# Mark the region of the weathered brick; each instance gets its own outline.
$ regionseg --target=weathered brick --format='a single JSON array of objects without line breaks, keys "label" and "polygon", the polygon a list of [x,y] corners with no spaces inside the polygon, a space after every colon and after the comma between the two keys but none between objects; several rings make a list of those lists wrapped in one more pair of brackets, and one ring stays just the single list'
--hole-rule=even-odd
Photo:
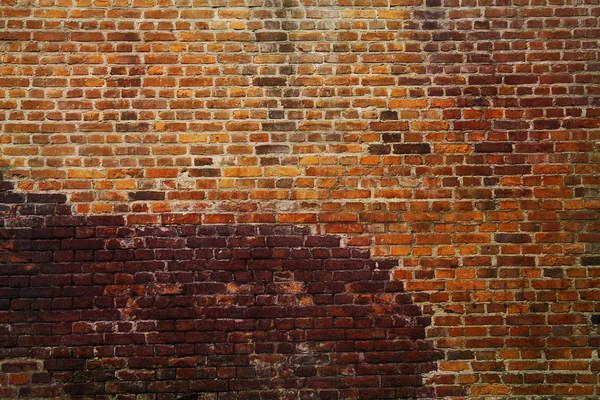
[{"label": "weathered brick", "polygon": [[272,76],[274,77],[255,77],[253,80],[253,84],[257,86],[286,86],[287,84],[287,78],[283,77],[278,77]]},{"label": "weathered brick", "polygon": [[288,35],[286,32],[280,31],[269,31],[265,32],[256,32],[255,35],[256,41],[261,42],[284,41],[288,40]]},{"label": "weathered brick", "polygon": [[129,4],[83,1],[45,1],[32,8],[8,0],[0,13],[1,37],[8,49],[0,75],[2,120],[0,202],[0,398],[145,397],[172,399],[200,392],[215,398],[295,398],[592,397],[598,394],[595,328],[599,257],[598,129],[600,124],[596,11],[590,4],[471,4],[430,0],[401,0],[310,5],[208,2],[135,0]]},{"label": "weathered brick", "polygon": [[430,145],[426,143],[420,143],[416,144],[393,144],[393,154],[427,154],[431,152]]},{"label": "weathered brick", "polygon": [[288,153],[290,149],[291,148],[287,145],[259,145],[255,147],[256,154],[262,155],[263,154],[284,153]]},{"label": "weathered brick", "polygon": [[391,152],[391,146],[387,145],[372,144],[371,146],[370,144],[368,150],[370,154],[381,155],[390,154]]},{"label": "weathered brick", "polygon": [[130,200],[164,200],[166,196],[164,192],[152,191],[143,191],[139,192],[130,192],[128,195]]},{"label": "weathered brick", "polygon": [[476,143],[474,147],[474,151],[481,153],[509,153],[513,151],[513,147],[511,143],[501,142],[485,142],[481,143]]},{"label": "weathered brick", "polygon": [[497,233],[494,238],[498,243],[530,243],[532,240],[531,236],[527,234],[521,234],[517,233],[513,234],[505,233]]}]

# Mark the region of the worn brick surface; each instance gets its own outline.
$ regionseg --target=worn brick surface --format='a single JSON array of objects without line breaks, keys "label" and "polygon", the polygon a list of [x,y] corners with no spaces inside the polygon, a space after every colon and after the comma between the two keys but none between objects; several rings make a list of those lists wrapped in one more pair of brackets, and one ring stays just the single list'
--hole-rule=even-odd
[{"label": "worn brick surface", "polygon": [[[194,217],[182,213],[180,224],[126,226],[119,217],[55,215],[59,204],[31,202],[10,206],[0,230],[0,280],[0,377],[3,381],[2,398],[107,398],[138,393],[144,398],[177,399],[211,395],[226,398],[420,398],[434,396],[433,386],[424,384],[422,375],[433,370],[442,354],[424,335],[431,321],[411,299],[400,282],[390,280],[390,272],[398,263],[393,259],[372,259],[367,248],[342,247],[340,237],[312,233],[310,227],[276,224],[197,225]],[[48,206],[44,213],[22,216],[18,209],[25,204],[37,208]],[[38,201],[63,200],[55,196],[28,196]]]},{"label": "worn brick surface", "polygon": [[598,398],[598,369],[600,274],[600,6],[597,0],[506,1],[406,0],[364,1],[228,0],[5,0],[0,3],[0,215],[0,397],[128,399],[240,398]]}]

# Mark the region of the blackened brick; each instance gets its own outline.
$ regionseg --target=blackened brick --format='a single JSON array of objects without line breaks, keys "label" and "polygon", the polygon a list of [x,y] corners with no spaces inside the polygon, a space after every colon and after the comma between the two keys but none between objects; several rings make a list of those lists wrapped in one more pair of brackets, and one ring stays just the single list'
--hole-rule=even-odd
[{"label": "blackened brick", "polygon": [[401,133],[384,133],[383,132],[382,137],[383,142],[387,143],[390,142],[401,142],[403,138],[403,134]]},{"label": "blackened brick", "polygon": [[31,203],[66,203],[67,198],[65,194],[45,194],[31,193],[27,195],[27,201]]},{"label": "blackened brick", "polygon": [[257,41],[260,42],[284,41],[288,40],[287,33],[285,32],[269,31],[267,32],[257,32],[255,35]]},{"label": "blackened brick", "polygon": [[509,153],[513,151],[512,143],[504,142],[483,142],[481,143],[476,143],[474,147],[475,152],[484,153]]},{"label": "blackened brick", "polygon": [[191,177],[217,177],[221,175],[221,173],[220,169],[216,168],[192,168],[188,170],[188,175]]},{"label": "blackened brick", "polygon": [[138,192],[129,192],[129,199],[132,200],[164,200],[166,196],[165,192],[149,191],[142,191]]},{"label": "blackened brick", "polygon": [[266,77],[255,77],[253,80],[253,84],[256,86],[286,86],[287,84],[287,79],[284,77],[268,77],[264,76]]},{"label": "blackened brick", "polygon": [[108,226],[112,227],[119,226],[125,226],[125,220],[124,216],[118,215],[92,215],[87,218],[88,225],[96,227],[97,226]]},{"label": "blackened brick", "polygon": [[368,151],[370,154],[381,155],[390,154],[391,152],[391,146],[389,145],[373,144],[368,146]]},{"label": "blackened brick", "polygon": [[25,200],[25,194],[20,193],[4,192],[0,192],[0,203],[23,203]]},{"label": "blackened brick", "polygon": [[292,131],[296,129],[296,123],[291,121],[287,122],[263,122],[262,124],[262,128],[266,131]]},{"label": "blackened brick", "polygon": [[85,359],[50,359],[44,361],[44,368],[49,371],[62,370],[82,370],[85,363]]},{"label": "blackened brick", "polygon": [[531,236],[527,234],[513,233],[499,233],[495,235],[495,241],[499,243],[529,243],[532,241]]},{"label": "blackened brick", "polygon": [[581,265],[585,266],[589,266],[600,265],[600,256],[585,256],[581,258]]},{"label": "blackened brick", "polygon": [[416,144],[393,144],[393,154],[426,154],[431,153],[431,149],[429,144],[425,143],[420,143]]},{"label": "blackened brick", "polygon": [[290,150],[289,146],[285,145],[258,145],[255,149],[257,155],[267,154],[288,153]]}]

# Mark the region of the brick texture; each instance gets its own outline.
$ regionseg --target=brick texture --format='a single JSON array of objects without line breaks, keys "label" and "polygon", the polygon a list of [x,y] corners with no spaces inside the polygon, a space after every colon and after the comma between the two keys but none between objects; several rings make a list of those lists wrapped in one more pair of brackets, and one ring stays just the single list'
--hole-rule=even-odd
[{"label": "brick texture", "polygon": [[200,225],[195,215],[178,215],[177,224],[128,226],[123,216],[74,216],[64,206],[65,196],[47,195],[16,197],[18,211],[6,213],[0,233],[1,290],[0,305],[0,359],[1,398],[55,397],[94,398],[142,393],[144,398],[181,399],[180,395],[211,395],[226,398],[420,398],[434,395],[433,387],[423,385],[422,374],[435,370],[442,351],[432,349],[432,342],[425,340],[425,329],[431,321],[403,290],[403,283],[390,280],[390,271],[399,261],[392,259],[371,259],[368,249],[342,247],[339,236],[311,234],[311,228],[277,224]]},{"label": "brick texture", "polygon": [[600,250],[600,8],[597,0],[502,1],[410,0],[228,0],[5,0],[0,3],[0,215],[0,397],[150,400],[256,398],[427,398],[468,399],[599,398]]}]

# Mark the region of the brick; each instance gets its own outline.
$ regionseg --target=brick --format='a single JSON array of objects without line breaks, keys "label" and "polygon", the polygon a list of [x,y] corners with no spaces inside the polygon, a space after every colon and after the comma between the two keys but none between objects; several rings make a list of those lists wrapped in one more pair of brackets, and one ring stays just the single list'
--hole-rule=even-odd
[{"label": "brick", "polygon": [[144,192],[130,192],[128,195],[130,200],[164,200],[166,196],[164,192],[155,192],[148,191]]},{"label": "brick", "polygon": [[427,154],[431,152],[430,145],[426,143],[421,143],[417,144],[393,144],[393,154]]},{"label": "brick", "polygon": [[581,258],[581,265],[586,266],[591,266],[600,265],[600,256],[585,256]]},{"label": "brick", "polygon": [[262,125],[262,129],[266,130],[267,131],[292,131],[296,129],[296,124],[293,122],[263,122]]},{"label": "brick", "polygon": [[40,1],[39,7],[18,7],[9,0],[0,12],[1,38],[7,48],[2,69],[0,189],[0,398],[176,398],[202,392],[209,398],[393,398],[592,397],[598,394],[595,326],[599,257],[598,128],[600,124],[596,8],[553,3],[478,7],[439,0],[399,0],[281,8],[274,4],[138,0],[113,2]]},{"label": "brick", "polygon": [[49,371],[58,370],[81,370],[84,365],[84,359],[51,359],[44,361],[44,368]]},{"label": "brick", "polygon": [[483,143],[476,143],[474,147],[474,151],[480,153],[509,153],[513,151],[512,143],[500,142],[485,142]]},{"label": "brick", "polygon": [[496,242],[501,243],[530,243],[532,240],[531,236],[527,234],[521,234],[517,233],[513,234],[505,233],[497,233],[494,238]]},{"label": "brick", "polygon": [[8,362],[4,364],[1,369],[3,373],[19,373],[33,371],[37,371],[38,369],[37,363],[30,361],[20,362]]},{"label": "brick", "polygon": [[288,40],[288,36],[286,32],[280,31],[270,31],[266,32],[256,32],[255,35],[256,41],[261,42],[284,41]]},{"label": "brick", "polygon": [[253,84],[256,86],[286,86],[287,84],[287,79],[283,77],[255,77],[253,80]]},{"label": "brick", "polygon": [[256,154],[263,155],[261,154],[283,153],[288,153],[290,150],[289,146],[285,145],[260,145],[255,147]]}]

